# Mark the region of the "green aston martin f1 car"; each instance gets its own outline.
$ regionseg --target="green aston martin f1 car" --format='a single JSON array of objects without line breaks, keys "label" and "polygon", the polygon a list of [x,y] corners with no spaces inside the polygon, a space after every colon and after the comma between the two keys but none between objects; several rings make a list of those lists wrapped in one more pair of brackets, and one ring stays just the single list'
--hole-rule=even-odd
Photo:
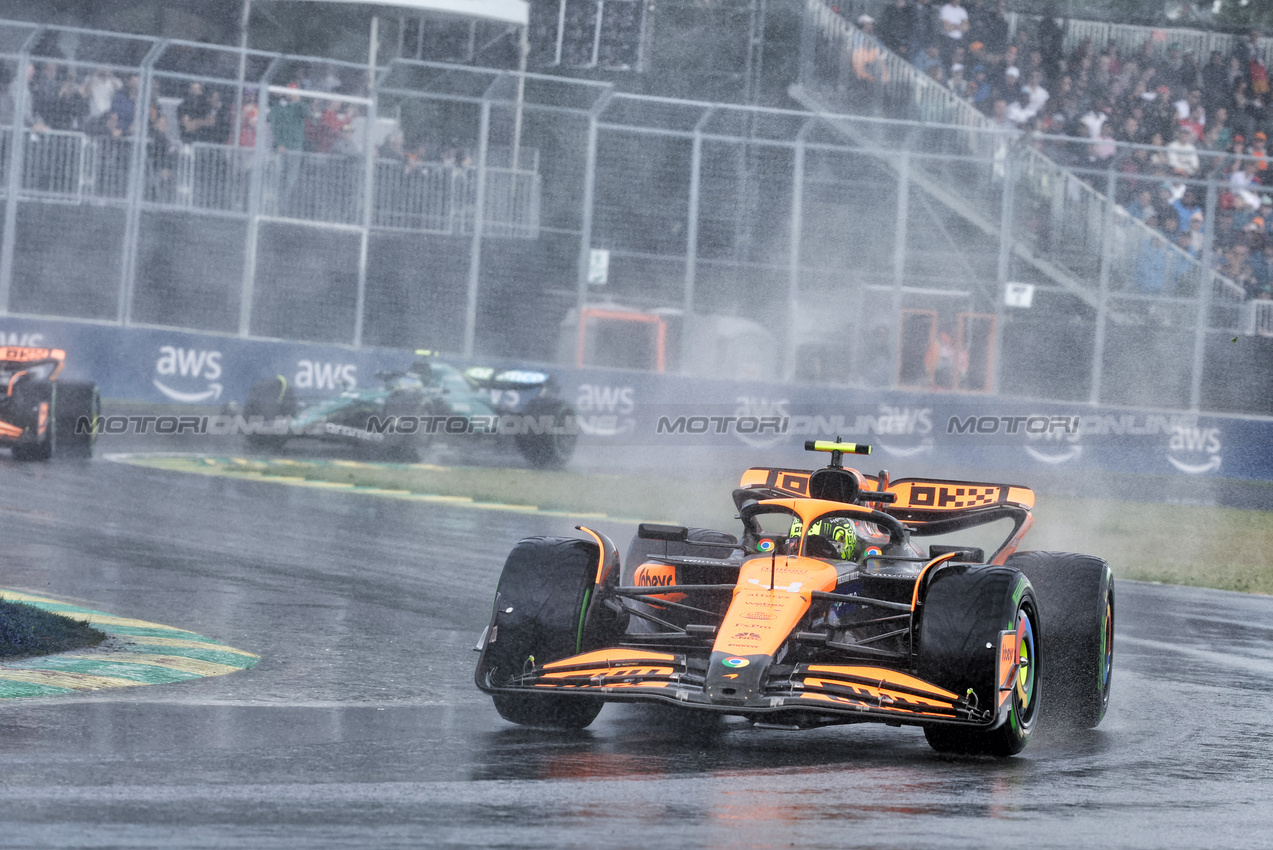
[{"label": "green aston martin f1 car", "polygon": [[367,447],[395,460],[417,461],[421,450],[435,441],[500,449],[513,445],[532,467],[561,468],[572,458],[577,438],[576,413],[558,394],[551,376],[538,371],[473,367],[462,370],[434,358],[430,352],[419,351],[404,371],[380,372],[377,386],[365,389],[348,389],[333,396],[303,399],[283,375],[261,380],[252,386],[242,410],[249,426],[248,443],[256,449],[278,451],[292,439],[309,438]]}]

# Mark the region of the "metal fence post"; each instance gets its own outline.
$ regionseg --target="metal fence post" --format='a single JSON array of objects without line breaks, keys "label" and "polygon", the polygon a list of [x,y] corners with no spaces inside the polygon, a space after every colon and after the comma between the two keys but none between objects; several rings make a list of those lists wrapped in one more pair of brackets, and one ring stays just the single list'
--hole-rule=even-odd
[{"label": "metal fence post", "polygon": [[698,220],[700,196],[700,177],[702,153],[702,129],[713,113],[715,108],[709,107],[703,113],[693,131],[690,184],[686,231],[686,262],[683,299],[683,312],[687,321],[694,311],[697,257],[698,227]]},{"label": "metal fence post", "polygon": [[466,358],[473,356],[475,347],[477,308],[480,277],[482,232],[485,213],[486,176],[488,155],[491,105],[488,91],[482,102],[479,132],[479,145],[477,163],[476,197],[474,204],[474,220],[470,251],[470,261],[466,305],[463,346],[463,353]]},{"label": "metal fence post", "polygon": [[902,149],[899,163],[898,184],[898,197],[895,228],[895,240],[893,256],[893,289],[891,303],[891,320],[894,326],[894,345],[890,354],[890,365],[889,388],[895,388],[900,371],[902,332],[901,316],[905,278],[908,230],[911,159],[909,147]]},{"label": "metal fence post", "polygon": [[364,127],[364,159],[363,224],[360,234],[354,333],[353,338],[353,347],[361,347],[365,319],[367,278],[370,232],[374,223],[375,181],[376,152],[373,145],[373,132],[378,109],[379,87],[389,69],[376,78],[372,79],[368,93],[369,101]]},{"label": "metal fence post", "polygon": [[799,85],[810,91],[817,91],[819,87],[814,71],[816,43],[814,16],[816,12],[816,7],[814,3],[808,3],[800,16],[801,22],[800,42],[796,77]]},{"label": "metal fence post", "polygon": [[998,256],[995,312],[994,357],[991,379],[991,394],[1000,395],[1003,363],[1002,346],[1005,318],[1005,298],[1010,269],[1015,208],[1016,185],[1020,173],[1019,164],[1014,155],[1013,147],[1009,144],[1004,161],[1003,187],[1001,192],[1000,235]]},{"label": "metal fence post", "polygon": [[1194,336],[1193,356],[1189,403],[1191,411],[1199,411],[1201,404],[1201,391],[1205,361],[1206,338],[1209,327],[1214,273],[1213,264],[1215,228],[1215,219],[1217,208],[1217,193],[1216,171],[1207,176],[1206,209],[1204,221],[1204,244],[1201,262],[1203,272],[1201,276]]},{"label": "metal fence post", "polygon": [[[18,199],[22,189],[27,133],[25,122],[30,95],[28,85],[21,84],[14,87],[16,91],[14,98],[14,121],[12,131],[12,147],[9,153],[7,189],[2,241],[0,245],[0,315],[9,313],[14,254],[16,247],[16,226]],[[25,81],[27,70],[31,63],[30,50],[42,30],[37,29],[30,34],[19,52],[14,77],[15,81]]]},{"label": "metal fence post", "polygon": [[140,83],[134,113],[133,148],[129,171],[128,202],[123,243],[124,253],[121,269],[117,310],[117,321],[123,326],[131,323],[137,271],[141,226],[141,207],[145,197],[148,174],[147,142],[148,138],[149,108],[143,109],[142,105],[150,103],[153,86],[153,64],[167,47],[167,40],[155,43],[140,64]]},{"label": "metal fence post", "polygon": [[[591,258],[593,219],[594,210],[599,117],[610,97],[608,91],[591,110],[588,120],[588,136],[586,146],[583,193],[581,215],[581,228],[576,285],[576,305],[580,322],[587,302],[588,285],[588,272]],[[581,356],[583,352],[579,351],[576,356]]]},{"label": "metal fence post", "polygon": [[1098,296],[1097,315],[1092,356],[1091,385],[1089,400],[1091,404],[1100,404],[1103,373],[1103,363],[1109,307],[1110,266],[1113,260],[1112,246],[1115,208],[1116,173],[1112,162],[1107,177],[1106,196],[1109,201],[1105,204],[1100,267],[1098,278]]},{"label": "metal fence post", "polygon": [[247,215],[247,236],[245,244],[245,260],[240,295],[239,322],[238,334],[245,337],[250,335],[257,255],[263,174],[266,161],[264,139],[265,124],[268,120],[269,96],[268,89],[283,57],[276,56],[261,77],[258,92],[258,122],[254,145],[253,160],[250,179]]},{"label": "metal fence post", "polygon": [[790,230],[790,245],[788,265],[787,330],[787,347],[783,372],[784,380],[794,380],[797,361],[799,331],[796,324],[799,310],[801,244],[803,236],[803,200],[805,153],[805,135],[812,123],[807,121],[797,135],[793,159],[793,176]]}]

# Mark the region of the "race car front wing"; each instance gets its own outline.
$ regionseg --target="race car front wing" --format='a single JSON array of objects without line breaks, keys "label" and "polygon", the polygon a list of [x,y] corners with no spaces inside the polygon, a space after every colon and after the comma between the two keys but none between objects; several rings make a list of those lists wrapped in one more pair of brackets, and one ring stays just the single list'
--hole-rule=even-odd
[{"label": "race car front wing", "polygon": [[[478,683],[488,692],[574,693],[617,701],[658,701],[727,713],[756,717],[807,712],[827,717],[807,725],[869,721],[901,723],[947,723],[985,726],[995,723],[996,706],[981,706],[972,691],[962,696],[900,671],[882,667],[831,663],[768,664],[766,657],[728,657],[716,652],[708,659],[676,654],[617,647],[593,651],[529,669],[496,687],[490,681]],[[1003,670],[997,681],[1010,681],[1015,671]]]}]

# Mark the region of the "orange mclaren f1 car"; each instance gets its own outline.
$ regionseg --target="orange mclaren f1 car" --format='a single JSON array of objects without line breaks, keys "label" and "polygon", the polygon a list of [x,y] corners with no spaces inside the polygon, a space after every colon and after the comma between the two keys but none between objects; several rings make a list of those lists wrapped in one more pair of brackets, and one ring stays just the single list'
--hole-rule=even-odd
[{"label": "orange mclaren f1 car", "polygon": [[65,362],[65,352],[60,349],[9,346],[0,348],[0,386],[6,391],[0,398],[0,446],[10,447],[15,460],[46,460],[53,456],[90,457],[93,450],[100,401],[96,384],[85,381],[57,381]]},{"label": "orange mclaren f1 car", "polygon": [[[842,464],[843,453],[869,454],[869,447],[841,442],[809,442],[805,448],[831,452],[830,466],[817,470],[749,468],[734,493],[742,534],[643,523],[622,564],[616,546],[603,534],[581,527],[587,539],[537,537],[520,541],[506,560],[497,590],[492,618],[480,641],[476,682],[508,721],[530,726],[580,729],[592,722],[605,702],[663,702],[691,711],[741,716],[758,727],[797,729],[858,722],[921,726],[937,751],[1006,756],[1022,751],[1040,721],[1092,728],[1104,717],[1111,693],[1115,588],[1109,566],[1100,558],[1068,553],[1015,551],[1032,523],[1033,492],[1026,486],[866,475]],[[987,559],[983,548],[957,544],[979,526],[1009,526],[1006,538]],[[922,551],[916,539],[939,535],[957,540]]]}]

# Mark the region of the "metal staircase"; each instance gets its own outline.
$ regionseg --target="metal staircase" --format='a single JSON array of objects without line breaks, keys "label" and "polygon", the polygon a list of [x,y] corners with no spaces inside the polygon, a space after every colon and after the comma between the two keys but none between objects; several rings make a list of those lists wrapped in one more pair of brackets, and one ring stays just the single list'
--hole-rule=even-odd
[{"label": "metal staircase", "polygon": [[[1122,208],[1073,170],[1057,163],[1015,131],[1002,131],[974,107],[854,26],[827,0],[806,0],[800,78],[789,94],[810,111],[822,115],[827,126],[896,173],[899,149],[910,151],[907,180],[933,200],[1000,243],[999,284],[1023,275],[1072,296],[1096,311],[1108,310],[1110,287],[1117,289],[1146,240],[1156,241],[1181,266],[1193,266],[1201,278],[1202,266],[1151,228],[1125,214]],[[844,85],[853,51],[869,42],[880,51],[884,79],[869,100]],[[1213,299],[1223,303],[1242,299],[1241,288],[1216,273],[1209,273]],[[1135,321],[1125,311],[1114,309],[1106,313],[1113,322]],[[1032,226],[1042,215],[1047,227]],[[1033,217],[1022,214],[1027,208],[1037,213]]]}]

